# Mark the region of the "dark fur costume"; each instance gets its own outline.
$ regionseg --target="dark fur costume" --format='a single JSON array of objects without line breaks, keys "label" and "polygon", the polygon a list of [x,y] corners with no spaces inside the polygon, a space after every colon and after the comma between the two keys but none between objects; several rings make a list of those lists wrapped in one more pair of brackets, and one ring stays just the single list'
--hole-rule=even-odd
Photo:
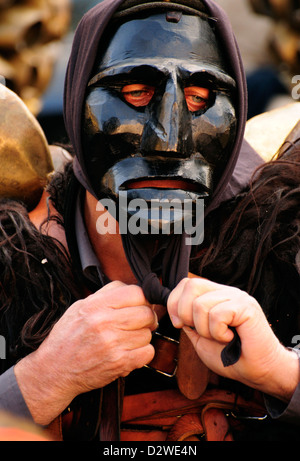
[{"label": "dark fur costume", "polygon": [[[299,185],[300,169],[300,148],[299,143],[277,161],[269,163],[258,170],[251,187],[210,214],[205,221],[206,240],[201,251],[191,259],[191,271],[221,283],[237,286],[253,295],[261,304],[280,340],[289,346],[293,336],[299,332],[298,317],[300,298],[299,270],[300,226],[300,189]],[[29,220],[26,208],[18,202],[2,199],[0,203],[0,263],[1,279],[0,302],[1,307],[0,332],[7,340],[7,359],[0,362],[5,369],[38,346],[49,332],[54,323],[71,303],[80,296],[73,279],[71,264],[67,254],[57,241],[39,232]],[[62,214],[66,186],[73,173],[69,165],[64,175],[57,174],[49,187],[52,202],[57,210]]]},{"label": "dark fur costume", "polygon": [[[266,165],[257,171],[250,188],[209,214],[205,223],[206,240],[203,249],[198,249],[191,261],[191,271],[219,282],[236,286],[247,291],[256,297],[261,304],[278,336],[288,346],[293,336],[299,332],[298,325],[299,299],[300,197],[299,179],[300,175],[300,153],[299,142],[289,148],[283,157]],[[1,278],[0,301],[1,308],[0,321],[0,332],[7,340],[7,360],[1,360],[2,372],[22,357],[38,347],[64,312],[81,294],[78,290],[78,281],[74,280],[72,263],[59,243],[52,238],[40,233],[29,220],[26,208],[18,202],[7,200],[0,200],[0,264]],[[73,174],[72,166],[68,165],[64,174],[56,174],[48,188],[54,206],[63,216],[66,189]],[[269,428],[266,421],[265,433],[260,423],[256,432],[265,440],[279,437],[283,440],[295,439],[290,427],[285,425],[283,434],[280,424]],[[78,437],[82,439],[85,424],[81,424]],[[87,406],[87,416],[82,419],[89,421],[92,413]],[[98,398],[96,392],[90,394],[95,409],[93,398]],[[252,437],[253,431],[246,431],[246,435]],[[81,396],[76,400],[81,401]]]},{"label": "dark fur costume", "polygon": [[[39,232],[29,220],[26,208],[22,203],[6,199],[0,199],[0,206],[0,334],[6,339],[6,360],[0,360],[1,374],[17,361],[37,348],[49,333],[53,325],[62,315],[72,302],[80,296],[71,273],[71,263],[65,250],[59,242]],[[58,174],[55,180],[56,184],[54,199],[58,201],[61,191]],[[51,190],[55,190],[52,185]]]},{"label": "dark fur costume", "polygon": [[275,333],[286,346],[290,346],[294,335],[299,334],[300,292],[300,189],[299,181],[300,175],[300,139],[291,144],[287,143],[276,161],[272,161],[261,167],[255,173],[250,187],[234,199],[227,202],[208,216],[205,222],[206,241],[202,247],[206,248],[191,259],[191,271],[220,283],[235,286],[246,291],[257,299],[261,305]]}]

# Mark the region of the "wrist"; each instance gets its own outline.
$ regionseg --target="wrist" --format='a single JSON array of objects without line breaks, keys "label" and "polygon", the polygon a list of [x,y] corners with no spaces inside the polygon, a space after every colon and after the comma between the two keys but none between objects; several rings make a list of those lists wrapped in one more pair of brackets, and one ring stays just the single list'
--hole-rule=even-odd
[{"label": "wrist", "polygon": [[299,361],[299,356],[294,350],[286,348],[282,346],[280,353],[278,356],[278,362],[264,387],[263,392],[272,396],[286,403],[290,401],[299,383],[300,374]]},{"label": "wrist", "polygon": [[59,385],[61,377],[57,376],[55,370],[49,366],[49,362],[45,362],[37,350],[21,360],[15,365],[14,370],[17,382],[24,399],[35,423],[44,426],[50,424],[66,407],[71,402],[72,397],[63,392]]}]

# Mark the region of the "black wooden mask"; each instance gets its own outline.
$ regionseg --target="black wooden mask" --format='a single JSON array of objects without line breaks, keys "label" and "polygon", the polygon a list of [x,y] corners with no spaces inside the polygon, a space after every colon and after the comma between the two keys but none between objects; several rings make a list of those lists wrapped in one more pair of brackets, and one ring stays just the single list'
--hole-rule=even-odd
[{"label": "black wooden mask", "polygon": [[143,19],[133,19],[120,25],[96,63],[97,67],[89,83],[85,106],[83,137],[86,170],[90,183],[98,199],[108,197],[118,203],[121,191],[126,191],[128,200],[139,198],[149,203],[153,200],[195,200],[203,198],[207,204],[229,159],[234,144],[236,131],[236,117],[234,101],[235,82],[230,76],[212,27],[206,19],[183,14],[178,22],[168,22],[166,14],[156,14]]}]

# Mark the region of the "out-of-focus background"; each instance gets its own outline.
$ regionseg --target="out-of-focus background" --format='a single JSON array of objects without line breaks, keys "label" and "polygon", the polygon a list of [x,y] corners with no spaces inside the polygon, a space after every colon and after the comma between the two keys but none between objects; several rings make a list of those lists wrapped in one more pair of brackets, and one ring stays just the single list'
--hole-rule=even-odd
[{"label": "out-of-focus background", "polygon": [[248,119],[264,111],[279,107],[291,102],[296,102],[292,98],[292,76],[300,74],[300,0],[216,0],[216,2],[224,8],[230,18],[240,49],[246,72],[249,96]]},{"label": "out-of-focus background", "polygon": [[[0,0],[0,76],[6,81],[6,85],[20,96],[42,125],[49,143],[67,142],[62,115],[63,82],[74,31],[79,20],[85,12],[99,2],[99,0]],[[300,74],[300,0],[215,0],[224,8],[231,20],[240,48],[246,71],[249,97],[248,118],[295,101],[292,97],[292,77]]]},{"label": "out-of-focus background", "polygon": [[62,114],[64,77],[75,29],[80,19],[86,11],[97,4],[100,0],[0,0],[0,80],[9,88],[18,94],[40,123],[50,144],[58,142],[67,143],[67,136],[65,132]]}]

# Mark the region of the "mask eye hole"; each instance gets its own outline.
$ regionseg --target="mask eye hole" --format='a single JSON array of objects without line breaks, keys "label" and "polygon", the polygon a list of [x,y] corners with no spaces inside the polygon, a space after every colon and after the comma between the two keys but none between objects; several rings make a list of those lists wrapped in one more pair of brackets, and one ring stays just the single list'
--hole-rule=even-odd
[{"label": "mask eye hole", "polygon": [[185,87],[184,91],[187,105],[190,112],[195,112],[205,108],[207,105],[209,99],[210,93],[208,89],[206,88],[195,86]]},{"label": "mask eye hole", "polygon": [[124,98],[126,102],[136,107],[143,107],[148,105],[152,98],[155,91],[154,87],[144,84],[130,84],[124,86],[121,91]]}]

